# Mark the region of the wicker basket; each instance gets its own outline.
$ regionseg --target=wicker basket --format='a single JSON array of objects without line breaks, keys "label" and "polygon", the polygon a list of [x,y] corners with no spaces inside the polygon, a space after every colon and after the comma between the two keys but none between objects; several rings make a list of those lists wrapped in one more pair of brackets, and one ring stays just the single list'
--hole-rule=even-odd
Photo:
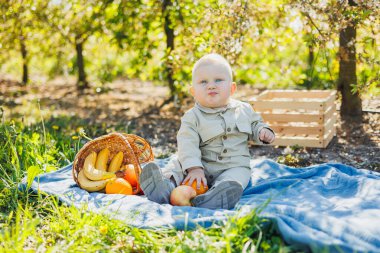
[{"label": "wicker basket", "polygon": [[[154,159],[153,153],[151,147],[147,141],[143,138],[135,135],[122,133],[113,133],[106,135],[102,136],[90,141],[83,146],[76,155],[73,163],[72,170],[74,181],[80,186],[78,179],[78,174],[83,167],[85,159],[91,152],[99,153],[102,149],[107,148],[110,150],[109,163],[117,153],[121,151],[124,155],[122,164],[133,164],[135,169],[136,177],[138,179],[141,172],[140,164],[148,162]],[[133,194],[136,194],[140,192],[139,181],[137,187],[133,190]]]}]

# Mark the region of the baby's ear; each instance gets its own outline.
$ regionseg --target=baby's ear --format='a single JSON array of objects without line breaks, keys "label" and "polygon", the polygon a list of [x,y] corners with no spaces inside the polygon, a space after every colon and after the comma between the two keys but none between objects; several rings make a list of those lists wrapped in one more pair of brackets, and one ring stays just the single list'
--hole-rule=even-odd
[{"label": "baby's ear", "polygon": [[235,82],[232,82],[231,85],[231,95],[233,95],[237,89],[237,86]]},{"label": "baby's ear", "polygon": [[192,85],[189,89],[190,94],[193,96],[194,96],[194,89]]}]

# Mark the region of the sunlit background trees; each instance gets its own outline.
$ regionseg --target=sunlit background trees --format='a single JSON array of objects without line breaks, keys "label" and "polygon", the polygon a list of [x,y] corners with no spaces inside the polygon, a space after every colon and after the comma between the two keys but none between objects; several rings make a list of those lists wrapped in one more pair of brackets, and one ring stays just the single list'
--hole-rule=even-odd
[{"label": "sunlit background trees", "polygon": [[3,78],[17,79],[26,85],[30,81],[41,82],[62,76],[76,75],[78,89],[97,87],[104,88],[116,78],[137,78],[169,86],[172,99],[183,93],[191,79],[191,67],[196,59],[207,52],[218,52],[227,57],[233,67],[235,80],[239,83],[264,88],[338,89],[342,97],[342,114],[361,115],[361,96],[379,94],[380,56],[379,50],[380,4],[377,0],[346,0],[274,0],[270,1],[246,0],[229,1],[151,0],[53,0],[49,1],[29,0],[0,0],[0,73]]}]

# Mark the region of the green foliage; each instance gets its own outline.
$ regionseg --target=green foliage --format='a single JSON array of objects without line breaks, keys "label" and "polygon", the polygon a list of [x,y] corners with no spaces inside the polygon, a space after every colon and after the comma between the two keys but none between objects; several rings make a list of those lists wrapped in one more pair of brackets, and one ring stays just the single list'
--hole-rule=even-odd
[{"label": "green foliage", "polygon": [[[128,252],[132,251],[207,252],[241,252],[247,250],[258,252],[287,252],[291,250],[284,243],[272,225],[256,214],[261,210],[245,213],[240,213],[219,225],[214,225],[208,229],[200,227],[192,231],[177,231],[173,229],[166,229],[154,230],[133,228],[120,221],[111,218],[105,215],[91,213],[85,205],[80,208],[59,203],[56,197],[46,195],[42,192],[33,193],[19,189],[18,185],[24,177],[29,184],[36,175],[54,170],[70,163],[79,149],[84,143],[88,137],[80,127],[84,122],[74,118],[65,117],[48,119],[46,122],[42,120],[29,126],[17,121],[7,122],[3,117],[0,126],[0,251],[57,251],[61,252],[96,251],[117,251]],[[96,136],[108,130],[98,126],[92,126],[85,129],[88,135]]]},{"label": "green foliage", "polygon": [[[350,22],[355,22],[358,28],[356,44],[357,58],[358,85],[352,88],[354,92],[379,94],[380,67],[379,60],[379,9],[375,1],[361,1],[355,6],[348,6],[346,1],[323,1],[293,0],[259,1],[255,0],[223,1],[211,0],[205,1],[173,0],[164,14],[162,10],[162,1],[144,0],[122,1],[97,0],[85,1],[81,0],[39,1],[3,1],[0,7],[0,74],[20,75],[22,63],[29,64],[31,74],[38,76],[74,75],[77,70],[75,44],[84,43],[84,55],[86,70],[92,83],[101,84],[100,92],[107,92],[106,83],[118,77],[138,78],[162,83],[166,81],[166,68],[171,65],[177,93],[184,92],[190,83],[192,65],[201,56],[210,52],[217,52],[225,56],[232,64],[236,82],[263,87],[333,88],[339,72],[338,51],[338,31]],[[238,252],[252,250],[260,252],[286,252],[291,249],[286,248],[272,225],[258,217],[256,212],[234,217],[221,225],[215,225],[209,229],[198,228],[194,231],[176,231],[172,229],[156,231],[132,228],[108,217],[87,212],[85,207],[79,209],[62,205],[53,197],[21,191],[18,186],[24,177],[29,185],[36,175],[55,170],[70,163],[79,149],[87,140],[87,136],[94,137],[116,130],[127,131],[124,126],[91,125],[83,129],[85,122],[75,117],[51,117],[46,122],[42,118],[35,122],[28,124],[1,119],[0,129],[0,251],[12,249],[16,251],[121,251],[214,251]],[[167,50],[164,30],[165,14],[169,15],[176,42],[172,51]],[[294,167],[303,162],[297,154],[279,157],[278,161]],[[23,60],[20,53],[21,45],[25,46],[27,53]]]},{"label": "green foliage", "polygon": [[298,155],[294,156],[292,154],[288,154],[285,156],[280,156],[277,160],[278,163],[281,163],[286,165],[289,166],[295,167],[299,165],[300,161],[300,159],[296,156]]},{"label": "green foliage", "polygon": [[235,217],[221,225],[213,225],[210,229],[199,228],[193,231],[177,231],[173,229],[162,229],[158,230],[140,229],[127,226],[123,222],[109,218],[105,215],[95,214],[87,211],[87,207],[78,208],[59,205],[56,199],[40,195],[38,196],[30,196],[30,203],[23,206],[19,205],[17,211],[9,213],[9,215],[2,217],[2,233],[0,233],[0,249],[25,250],[44,250],[72,252],[85,251],[115,251],[128,252],[132,251],[157,252],[240,252],[244,251],[267,252],[292,252],[291,248],[285,246],[282,240],[278,235],[271,224],[257,218],[255,211],[239,218]]},{"label": "green foliage", "polygon": [[[380,79],[378,59],[379,55],[379,49],[375,42],[379,37],[379,28],[380,22],[379,18],[380,12],[378,1],[374,0],[366,1],[329,1],[291,0],[289,5],[301,12],[304,20],[305,31],[308,35],[309,46],[320,49],[323,56],[325,63],[322,67],[328,70],[329,77],[330,81],[322,86],[332,88],[339,73],[339,62],[340,58],[344,58],[339,50],[339,34],[341,30],[353,25],[356,27],[356,40],[349,42],[355,45],[357,56],[357,60],[356,64],[358,81],[356,85],[352,87],[352,91],[362,94],[379,94],[379,90],[375,88]],[[319,88],[315,83],[324,83],[326,79],[317,70],[317,79],[314,83],[312,70],[306,82],[307,85]],[[319,64],[313,64],[313,67],[322,66]]]},{"label": "green foliage", "polygon": [[[68,116],[52,117],[45,122],[42,117],[28,126],[19,121],[6,122],[1,114],[2,121],[0,125],[0,208],[1,212],[6,212],[17,209],[17,201],[20,194],[18,189],[18,185],[25,176],[28,183],[32,181],[37,174],[53,171],[70,163],[74,160],[75,155],[78,151],[90,138],[86,136],[94,137],[102,135],[112,131],[128,132],[124,125],[119,125],[108,128],[106,124],[93,124],[86,126],[88,122],[83,119]],[[31,111],[33,117],[41,115],[41,111]],[[28,120],[27,113],[22,120]],[[33,108],[33,105],[28,106]]]},{"label": "green foliage", "polygon": [[21,122],[13,122],[7,123],[1,123],[0,128],[0,162],[0,172],[2,180],[0,190],[0,210],[13,210],[17,208],[18,185],[24,176],[26,176],[29,183],[38,174],[53,171],[71,161],[77,151],[75,146],[72,145],[70,139],[54,130],[46,131],[45,125],[25,127]]},{"label": "green foliage", "polygon": [[[290,87],[328,89],[335,87],[339,72],[339,30],[351,21],[357,23],[357,41],[356,39],[358,85],[352,89],[361,93],[378,94],[379,72],[379,49],[377,43],[379,39],[379,9],[375,1],[363,1],[354,6],[347,5],[347,1],[332,1],[286,0],[266,1],[247,0],[231,1],[181,1],[173,0],[164,14],[162,10],[162,1],[144,0],[122,1],[95,0],[91,1],[75,0],[63,1],[24,1],[22,6],[16,1],[8,1],[1,9],[2,24],[0,28],[0,73],[20,75],[22,60],[19,51],[21,30],[28,53],[27,60],[30,66],[30,72],[35,75],[47,75],[52,78],[60,74],[70,75],[77,74],[76,54],[74,44],[79,42],[84,43],[84,52],[85,66],[90,82],[104,85],[118,77],[137,78],[165,83],[167,79],[166,70],[169,65],[173,68],[174,83],[178,92],[185,92],[191,80],[191,69],[196,59],[209,52],[217,52],[227,57],[233,67],[235,82],[263,87],[272,88]],[[164,17],[168,12],[175,37],[173,51],[167,51],[164,27]],[[21,23],[23,30],[15,24]]]},{"label": "green foliage", "polygon": [[284,155],[278,157],[277,160],[278,163],[284,164],[288,166],[295,167],[304,167],[309,166],[311,165],[309,159],[307,158],[308,156],[308,151],[304,147],[296,145],[292,146],[290,146],[285,149]]}]

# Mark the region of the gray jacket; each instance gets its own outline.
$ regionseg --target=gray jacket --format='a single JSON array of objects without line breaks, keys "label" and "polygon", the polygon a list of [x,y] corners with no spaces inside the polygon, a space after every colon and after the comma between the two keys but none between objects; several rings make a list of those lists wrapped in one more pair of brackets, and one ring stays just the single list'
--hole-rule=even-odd
[{"label": "gray jacket", "polygon": [[196,103],[194,107],[185,113],[181,120],[181,126],[177,135],[178,149],[178,159],[184,174],[188,168],[197,166],[202,167],[211,174],[217,173],[224,170],[235,167],[245,167],[249,168],[250,158],[247,142],[251,140],[261,143],[259,139],[259,132],[264,127],[270,129],[268,125],[262,122],[261,116],[253,110],[250,104],[236,100],[231,99],[226,107],[214,109],[210,108],[206,108]]}]

